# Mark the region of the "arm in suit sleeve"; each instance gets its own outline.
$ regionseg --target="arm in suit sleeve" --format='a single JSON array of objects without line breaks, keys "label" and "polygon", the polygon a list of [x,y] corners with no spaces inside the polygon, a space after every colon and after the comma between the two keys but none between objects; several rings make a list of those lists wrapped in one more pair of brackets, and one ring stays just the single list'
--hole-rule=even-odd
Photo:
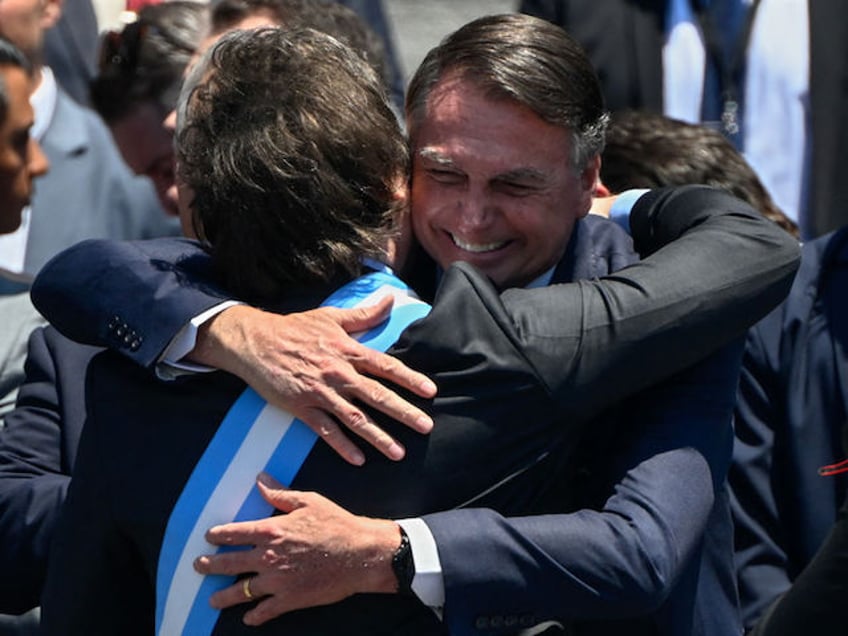
[{"label": "arm in suit sleeve", "polygon": [[[562,412],[589,417],[622,397],[627,397],[688,366],[736,338],[777,305],[788,292],[799,259],[798,242],[744,204],[716,190],[698,187],[653,192],[641,198],[630,216],[635,239],[646,260],[601,279],[535,289],[510,289],[498,295],[482,277],[474,275],[467,264],[454,265],[445,276],[431,314],[415,327],[419,342],[444,343],[446,338],[459,349],[475,335],[473,328],[493,321],[533,367]],[[445,324],[456,325],[454,334],[444,334],[439,327]]]},{"label": "arm in suit sleeve", "polygon": [[612,476],[621,474],[613,494],[599,510],[583,509],[572,513],[513,518],[505,518],[491,510],[456,510],[424,516],[437,542],[445,582],[445,618],[452,634],[485,633],[492,617],[511,617],[532,624],[547,620],[610,619],[649,613],[663,602],[699,544],[714,500],[716,486],[723,480],[730,458],[732,440],[731,419],[740,347],[730,346],[662,385],[642,394],[628,409],[638,420],[616,430],[626,433],[623,455],[610,457]]},{"label": "arm in suit sleeve", "polygon": [[110,348],[126,355],[142,366],[152,367],[175,334],[195,316],[229,297],[214,285],[210,259],[199,243],[184,239],[159,239],[147,241],[86,240],[67,249],[49,261],[38,275],[31,292],[34,304],[62,334],[76,341]]},{"label": "arm in suit sleeve", "polygon": [[[730,339],[767,312],[787,291],[798,260],[798,247],[794,240],[739,201],[714,189],[695,187],[651,191],[638,201],[630,218],[635,245],[644,257],[660,249],[658,256],[601,281],[563,288],[555,295],[543,290],[510,290],[502,297],[530,358],[541,367],[542,377],[552,377],[563,358],[551,354],[550,345],[557,337],[580,373],[595,374],[598,356],[583,355],[587,351],[607,350],[612,341],[620,344],[643,342],[651,351],[656,341],[645,336],[665,337],[665,351],[681,347],[688,364]],[[99,241],[80,244],[55,257],[38,276],[31,294],[38,309],[66,335],[76,340],[115,348],[145,366],[152,366],[166,345],[191,318],[223,300],[216,289],[205,282],[211,280],[210,261],[196,244],[185,241],[158,241],[124,244]],[[111,326],[115,318],[141,337],[142,342],[135,352],[120,342]],[[622,373],[642,377],[642,371],[630,365],[611,365]],[[632,348],[619,347],[618,351],[634,352]],[[565,331],[549,332],[564,324]],[[721,324],[710,326],[721,314]],[[630,356],[641,366],[642,357]],[[697,324],[690,330],[692,313]],[[717,341],[709,336],[722,332]]]},{"label": "arm in suit sleeve", "polygon": [[[58,370],[56,358],[43,329],[37,329],[30,338],[25,381],[21,387],[16,408],[8,414],[5,428],[0,430],[0,560],[3,564],[5,574],[0,579],[0,612],[19,613],[37,605],[45,573],[49,542],[68,484],[79,425],[65,417],[67,404],[62,406],[62,386],[57,380]],[[70,434],[64,427],[75,428]]]}]

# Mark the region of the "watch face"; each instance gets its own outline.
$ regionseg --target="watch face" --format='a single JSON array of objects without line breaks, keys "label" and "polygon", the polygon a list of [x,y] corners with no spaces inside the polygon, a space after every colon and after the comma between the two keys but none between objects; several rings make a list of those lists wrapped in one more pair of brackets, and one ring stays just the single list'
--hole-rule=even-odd
[{"label": "watch face", "polygon": [[404,595],[413,595],[411,587],[415,573],[414,561],[408,536],[401,528],[401,542],[394,554],[392,558],[392,568],[397,580],[398,593]]}]

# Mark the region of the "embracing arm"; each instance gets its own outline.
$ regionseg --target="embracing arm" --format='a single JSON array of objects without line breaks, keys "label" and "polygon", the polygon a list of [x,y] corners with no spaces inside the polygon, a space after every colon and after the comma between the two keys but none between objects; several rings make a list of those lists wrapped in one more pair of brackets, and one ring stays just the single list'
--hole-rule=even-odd
[{"label": "embracing arm", "polygon": [[598,509],[584,509],[567,514],[506,518],[490,510],[456,510],[423,517],[436,539],[445,582],[445,619],[454,633],[472,633],[477,616],[502,616],[506,607],[539,619],[611,619],[648,614],[665,601],[699,547],[715,500],[716,490],[721,488],[730,460],[732,441],[731,421],[740,348],[734,344],[628,403],[626,411],[634,414],[633,421],[617,425],[615,435],[621,435],[619,453],[605,447],[600,466],[615,485],[608,500]]},{"label": "embracing arm", "polygon": [[34,305],[65,336],[82,343],[112,348],[145,367],[153,367],[171,339],[195,316],[223,302],[229,296],[212,284],[211,260],[198,242],[183,239],[158,239],[149,241],[85,240],[60,253],[47,263],[36,278],[31,293]]},{"label": "embracing arm", "polygon": [[[354,401],[361,401],[420,432],[428,432],[433,424],[427,415],[364,373],[386,379],[423,397],[432,397],[436,388],[428,378],[409,369],[394,358],[365,347],[349,337],[346,333],[364,330],[385,320],[391,304],[384,301],[372,307],[348,310],[329,308],[287,316],[259,313],[256,335],[250,342],[243,339],[239,318],[248,307],[234,307],[214,317],[200,332],[202,336],[195,360],[239,374],[270,402],[297,415],[351,463],[362,463],[363,453],[344,434],[336,419],[394,460],[405,452]],[[40,272],[31,290],[34,304],[63,334],[77,341],[112,348],[145,367],[154,368],[171,340],[195,317],[227,300],[230,296],[214,285],[210,257],[198,243],[183,239],[161,239],[150,241],[89,240],[78,244],[55,256]],[[221,356],[214,343],[217,336],[236,351],[251,352],[260,360],[271,360],[267,377],[240,363],[236,356]],[[266,327],[273,316],[273,326]]]},{"label": "embracing arm", "polygon": [[[612,496],[598,509],[584,509],[573,513],[507,518],[489,509],[462,509],[426,515],[424,520],[434,536],[444,578],[445,616],[452,634],[473,634],[487,629],[475,627],[478,617],[513,615],[532,618],[532,624],[551,619],[587,619],[625,617],[649,613],[664,601],[700,544],[718,487],[726,473],[732,441],[731,418],[740,348],[729,347],[628,404],[637,421],[615,429],[626,436],[619,451],[604,457],[604,480],[616,484]],[[356,592],[390,592],[397,584],[390,567],[391,556],[400,541],[396,524],[351,514],[318,494],[279,490],[268,500],[287,514],[255,522],[229,524],[211,529],[206,537],[212,543],[256,546],[249,550],[202,557],[195,565],[200,573],[254,573],[250,588],[267,597],[245,615],[245,621],[255,625],[287,611],[333,602]],[[214,605],[224,607],[246,602],[240,584],[216,593]]]},{"label": "embracing arm", "polygon": [[738,337],[781,301],[790,288],[800,252],[795,240],[741,202],[717,190],[699,187],[652,191],[638,201],[631,214],[634,242],[645,260],[603,278],[534,289],[512,289],[499,293],[467,264],[456,264],[446,272],[431,313],[406,331],[416,348],[426,354],[428,346],[440,351],[469,351],[480,338],[482,324],[489,339],[510,343],[512,350],[528,360],[563,414],[585,418],[681,370]]}]

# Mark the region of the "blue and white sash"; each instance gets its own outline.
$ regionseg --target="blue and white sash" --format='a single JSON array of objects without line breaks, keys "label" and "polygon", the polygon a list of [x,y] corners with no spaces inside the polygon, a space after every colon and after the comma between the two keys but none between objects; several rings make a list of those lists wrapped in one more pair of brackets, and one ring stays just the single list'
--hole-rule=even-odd
[{"label": "blue and white sash", "polygon": [[[274,509],[261,496],[255,486],[256,474],[265,470],[286,486],[290,485],[313,446],[317,436],[305,424],[288,413],[270,405],[249,387],[234,403],[196,466],[170,516],[161,548],[157,572],[156,607],[156,632],[158,636],[202,636],[211,633],[220,612],[208,605],[211,594],[230,585],[236,580],[229,576],[202,576],[194,571],[193,562],[199,555],[224,551],[204,541],[205,532],[213,526],[236,521],[255,520],[270,516]],[[356,279],[331,295],[322,305],[346,308],[370,305],[389,293],[396,298],[389,319],[378,327],[358,337],[359,342],[379,351],[386,351],[410,323],[426,315],[431,307],[413,297],[406,285],[388,272],[375,272]]]}]

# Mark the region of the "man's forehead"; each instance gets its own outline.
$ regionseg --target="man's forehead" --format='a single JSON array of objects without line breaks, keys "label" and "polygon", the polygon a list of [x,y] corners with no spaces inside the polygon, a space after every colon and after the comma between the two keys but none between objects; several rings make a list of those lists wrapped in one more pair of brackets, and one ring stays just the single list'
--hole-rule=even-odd
[{"label": "man's forehead", "polygon": [[[30,126],[34,117],[32,107],[29,100],[34,86],[33,79],[25,70],[15,66],[0,66],[0,72],[7,96],[8,106],[7,119],[14,117],[16,126]],[[27,120],[21,125],[22,120]]]},{"label": "man's forehead", "polygon": [[414,127],[410,129],[414,158],[441,166],[484,173],[490,176],[535,179],[542,178],[570,162],[571,136],[567,129],[548,123],[528,107],[513,99],[491,96],[475,82],[459,77],[450,77],[439,82],[430,93],[427,103]]}]

